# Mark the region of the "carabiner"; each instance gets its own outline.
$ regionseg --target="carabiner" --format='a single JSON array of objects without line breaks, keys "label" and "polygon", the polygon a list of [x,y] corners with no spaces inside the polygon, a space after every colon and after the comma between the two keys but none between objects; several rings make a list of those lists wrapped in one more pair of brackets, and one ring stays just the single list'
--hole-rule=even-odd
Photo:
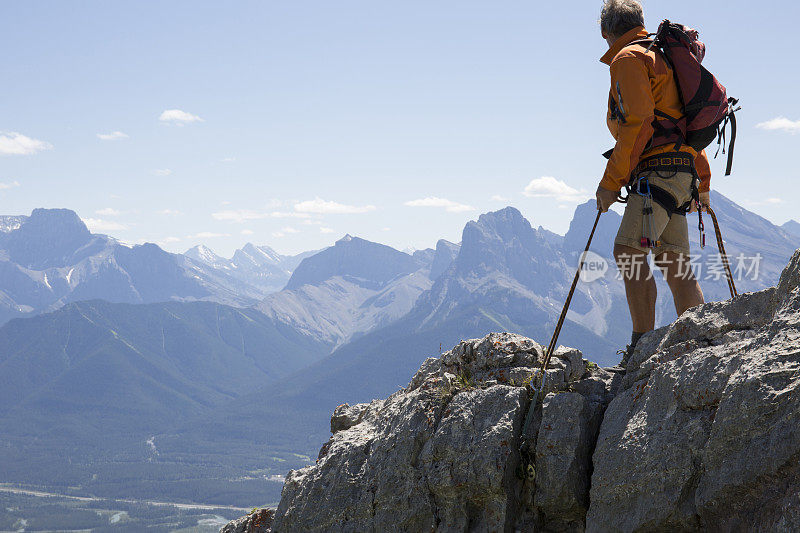
[{"label": "carabiner", "polygon": [[705,238],[704,225],[702,217],[702,205],[699,201],[695,201],[698,214],[698,225],[700,241],[700,248],[703,249],[705,248]]}]

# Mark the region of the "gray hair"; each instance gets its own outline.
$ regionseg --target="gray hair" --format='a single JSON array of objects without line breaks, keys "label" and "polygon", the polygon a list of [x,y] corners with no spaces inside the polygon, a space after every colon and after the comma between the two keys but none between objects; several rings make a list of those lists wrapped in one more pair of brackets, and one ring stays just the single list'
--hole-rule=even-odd
[{"label": "gray hair", "polygon": [[603,33],[612,37],[620,37],[632,29],[638,26],[644,26],[644,22],[643,9],[641,3],[637,0],[605,0],[601,13],[599,22]]}]

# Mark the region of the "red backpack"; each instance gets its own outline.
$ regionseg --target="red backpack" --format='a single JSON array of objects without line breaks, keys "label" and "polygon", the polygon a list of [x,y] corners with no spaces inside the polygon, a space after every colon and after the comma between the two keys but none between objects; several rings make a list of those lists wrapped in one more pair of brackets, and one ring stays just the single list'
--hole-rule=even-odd
[{"label": "red backpack", "polygon": [[717,139],[717,155],[720,149],[725,153],[726,127],[730,121],[731,134],[725,175],[730,175],[736,134],[735,111],[739,110],[737,99],[727,97],[725,88],[701,63],[705,54],[705,44],[700,41],[698,32],[685,26],[664,20],[652,38],[635,41],[649,50],[653,48],[658,50],[672,69],[682,104],[684,117],[677,119],[655,109],[656,118],[653,123],[654,134],[649,147],[675,143],[677,151],[681,144],[685,144],[700,152]]}]

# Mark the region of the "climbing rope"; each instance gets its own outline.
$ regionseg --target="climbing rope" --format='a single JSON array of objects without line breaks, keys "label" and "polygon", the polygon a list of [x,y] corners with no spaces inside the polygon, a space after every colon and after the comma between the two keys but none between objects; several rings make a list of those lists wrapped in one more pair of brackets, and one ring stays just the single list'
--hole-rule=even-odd
[{"label": "climbing rope", "polygon": [[735,285],[727,254],[725,251],[724,244],[716,214],[710,206],[705,206],[705,208],[711,217],[714,226],[716,239],[718,246],[718,250],[722,260],[723,266],[725,271],[730,293],[732,298],[738,296],[738,292]]},{"label": "climbing rope", "polygon": [[[584,262],[599,221],[602,212],[598,209],[597,215],[584,250],[580,257],[578,268],[574,278],[561,314],[557,322],[554,333],[548,346],[539,372],[532,377],[530,386],[533,392],[529,409],[522,429],[519,449],[521,457],[521,461],[516,473],[519,479],[527,479],[530,483],[534,480],[536,475],[535,468],[529,454],[527,436],[530,422],[532,418],[530,410],[536,408],[536,403],[539,398],[540,394],[544,392],[546,385],[546,370],[557,343],[558,338],[564,322],[582,270]],[[536,384],[537,380],[541,381],[537,388]]]},{"label": "climbing rope", "polygon": [[537,374],[532,381],[532,388],[534,392],[534,399],[545,390],[546,378],[546,370],[557,343],[558,338],[564,322],[582,270],[585,259],[597,227],[602,212],[598,209],[597,215],[584,250],[580,257],[578,268],[574,278],[563,308],[560,316],[557,322],[554,333],[548,346],[538,376],[541,382],[538,387],[535,385]]}]

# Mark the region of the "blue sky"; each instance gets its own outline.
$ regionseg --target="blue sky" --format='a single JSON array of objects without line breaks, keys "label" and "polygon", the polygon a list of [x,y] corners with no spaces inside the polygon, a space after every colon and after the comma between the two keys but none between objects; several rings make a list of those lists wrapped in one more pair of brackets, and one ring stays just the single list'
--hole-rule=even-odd
[{"label": "blue sky", "polygon": [[[539,3],[529,1],[381,1],[138,2],[64,1],[5,2],[0,19],[4,88],[0,111],[0,214],[26,214],[36,207],[69,207],[96,230],[130,242],[154,241],[175,252],[203,242],[224,256],[248,241],[288,253],[321,247],[348,233],[402,248],[432,246],[439,237],[458,241],[465,221],[509,204],[517,207],[535,224],[564,233],[576,203],[593,194],[605,163],[599,154],[614,145],[604,123],[609,72],[598,60],[606,48],[596,23],[601,1]],[[650,1],[644,3],[649,28],[665,16],[698,28],[708,47],[706,64],[743,103],[733,176],[722,177],[723,160],[714,161],[712,187],[776,223],[799,217],[800,167],[792,161],[800,146],[800,79],[794,39],[800,8],[796,2]]]}]

